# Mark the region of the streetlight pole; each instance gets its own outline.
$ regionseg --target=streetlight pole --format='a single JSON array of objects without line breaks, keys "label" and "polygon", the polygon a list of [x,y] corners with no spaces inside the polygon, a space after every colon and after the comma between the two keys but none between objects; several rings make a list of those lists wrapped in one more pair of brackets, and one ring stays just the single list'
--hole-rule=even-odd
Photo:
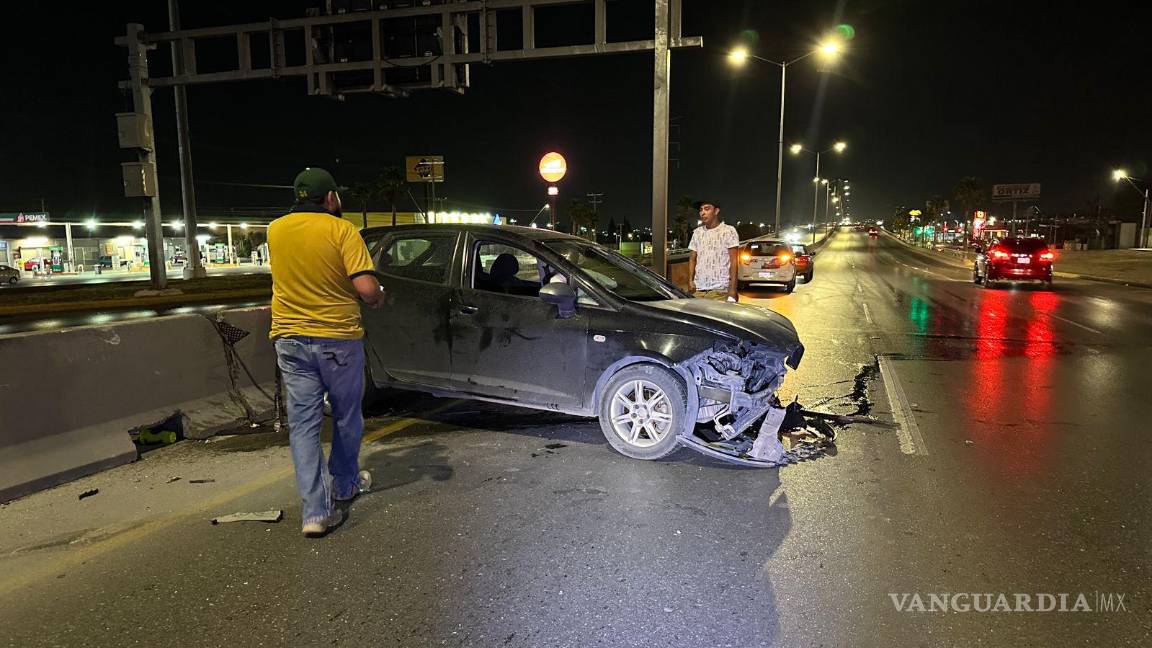
[{"label": "streetlight pole", "polygon": [[798,155],[802,152],[806,152],[814,154],[816,159],[816,170],[814,180],[814,203],[812,221],[812,243],[815,243],[815,226],[818,208],[818,199],[821,179],[820,174],[820,158],[823,153],[832,152],[841,153],[846,149],[847,145],[844,141],[838,141],[832,146],[822,151],[814,151],[806,149],[800,144],[793,144],[790,150],[793,155]]},{"label": "streetlight pole", "polygon": [[816,239],[816,221],[818,205],[820,173],[820,152],[817,152],[816,157],[816,173],[814,177],[814,202],[811,233],[811,243],[815,245]]},{"label": "streetlight pole", "polygon": [[778,158],[775,203],[775,235],[779,234],[781,223],[782,179],[784,128],[786,97],[786,79],[787,67],[817,53],[821,53],[828,58],[833,58],[841,52],[841,44],[836,41],[828,41],[816,48],[793,60],[776,61],[753,55],[744,47],[735,49],[729,53],[728,60],[734,65],[741,66],[750,58],[758,61],[775,65],[781,68],[780,112],[778,134]]},{"label": "streetlight pole", "polygon": [[1144,191],[1144,198],[1141,227],[1141,237],[1140,246],[1144,247],[1148,246],[1147,235],[1147,223],[1149,216],[1149,189],[1147,186]]},{"label": "streetlight pole", "polygon": [[[1142,215],[1139,238],[1137,247],[1144,247],[1148,245],[1147,236],[1147,224],[1149,216],[1149,202],[1150,198],[1149,191],[1150,188],[1147,180],[1131,177],[1124,169],[1118,169],[1113,172],[1113,179],[1118,182],[1121,180],[1125,180],[1137,191],[1143,194],[1143,202]],[[1143,190],[1136,184],[1136,180],[1143,182],[1145,186]]]}]

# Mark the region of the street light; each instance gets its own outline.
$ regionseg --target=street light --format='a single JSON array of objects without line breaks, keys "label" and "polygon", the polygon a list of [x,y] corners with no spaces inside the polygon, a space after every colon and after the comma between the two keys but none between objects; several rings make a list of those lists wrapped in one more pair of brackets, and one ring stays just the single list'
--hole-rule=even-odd
[{"label": "street light", "polygon": [[[1115,169],[1112,174],[1113,180],[1117,182],[1125,180],[1137,191],[1142,193],[1144,199],[1142,213],[1140,232],[1139,247],[1148,247],[1147,234],[1147,223],[1149,215],[1149,184],[1147,180],[1130,177],[1125,169]],[[1139,179],[1145,186],[1143,190],[1135,183]]]},{"label": "street light", "polygon": [[[817,217],[818,205],[818,199],[820,190],[819,181],[821,180],[820,175],[820,158],[822,154],[830,152],[843,153],[847,146],[846,142],[842,141],[838,141],[830,147],[822,151],[812,151],[804,148],[802,144],[793,144],[790,148],[792,155],[798,155],[803,152],[811,153],[815,155],[816,161],[815,177],[813,178],[814,186],[814,202],[812,220],[812,242],[814,245],[816,236],[815,225]],[[824,184],[827,184],[827,180],[824,180]]]},{"label": "street light", "polygon": [[742,46],[734,48],[728,53],[728,62],[735,67],[743,67],[750,59],[779,66],[781,70],[780,110],[778,140],[778,157],[776,191],[775,208],[775,231],[780,232],[782,185],[782,173],[784,142],[784,127],[787,67],[815,54],[820,54],[825,60],[830,62],[836,59],[843,51],[843,44],[838,39],[830,39],[818,44],[815,48],[792,60],[776,61],[753,55],[747,48]]}]

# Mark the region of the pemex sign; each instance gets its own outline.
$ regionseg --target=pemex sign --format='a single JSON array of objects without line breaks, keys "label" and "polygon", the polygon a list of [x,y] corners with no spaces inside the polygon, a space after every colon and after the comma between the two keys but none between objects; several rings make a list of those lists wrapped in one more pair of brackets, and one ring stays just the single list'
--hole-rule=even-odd
[{"label": "pemex sign", "polygon": [[49,219],[49,214],[45,212],[29,213],[22,212],[8,213],[0,212],[0,224],[48,223]]}]

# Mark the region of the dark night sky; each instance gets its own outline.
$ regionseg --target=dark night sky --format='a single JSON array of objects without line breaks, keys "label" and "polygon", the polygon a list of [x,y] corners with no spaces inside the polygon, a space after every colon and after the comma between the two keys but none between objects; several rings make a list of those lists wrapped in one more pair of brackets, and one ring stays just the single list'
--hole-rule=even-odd
[{"label": "dark night sky", "polygon": [[[829,73],[806,61],[789,69],[786,139],[823,147],[840,137],[851,144],[847,156],[828,162],[828,174],[851,177],[857,217],[884,218],[899,204],[918,205],[934,193],[947,194],[959,178],[970,174],[991,182],[1042,182],[1047,211],[1082,209],[1097,199],[1130,212],[1139,206],[1135,191],[1120,192],[1108,179],[1109,168],[1122,163],[1135,175],[1149,174],[1152,146],[1148,21],[1137,3],[869,0],[852,2],[686,0],[685,34],[704,36],[705,48],[674,52],[672,113],[679,125],[680,163],[672,168],[670,197],[709,195],[724,203],[727,220],[770,220],[774,195],[779,69],[762,63],[733,73],[722,54],[744,29],[760,34],[754,53],[773,59],[795,56],[836,22],[851,23],[857,34],[847,58]],[[651,163],[651,55],[616,55],[596,58],[473,66],[473,87],[465,96],[421,92],[405,100],[359,95],[342,102],[306,97],[302,80],[193,87],[189,94],[195,166],[202,213],[225,207],[275,207],[290,201],[287,191],[239,190],[210,182],[286,184],[304,164],[327,166],[343,184],[371,177],[384,165],[401,165],[405,154],[444,153],[449,180],[440,192],[455,201],[497,211],[543,205],[545,192],[534,168],[540,155],[553,147],[567,154],[571,171],[562,186],[565,196],[606,193],[602,214],[640,224],[649,219]],[[167,27],[165,2],[79,3],[69,12],[59,3],[21,3],[10,8],[4,53],[6,84],[0,104],[2,211],[38,209],[42,197],[53,212],[131,212],[135,204],[120,197],[119,162],[127,158],[116,144],[114,113],[127,107],[115,84],[126,77],[125,52],[111,42],[131,19],[156,32]],[[185,27],[302,16],[307,1],[248,1],[240,11],[219,8],[225,3],[184,1]],[[165,214],[180,209],[171,91],[154,95]],[[812,161],[785,158],[784,221],[803,222],[810,218]]]}]

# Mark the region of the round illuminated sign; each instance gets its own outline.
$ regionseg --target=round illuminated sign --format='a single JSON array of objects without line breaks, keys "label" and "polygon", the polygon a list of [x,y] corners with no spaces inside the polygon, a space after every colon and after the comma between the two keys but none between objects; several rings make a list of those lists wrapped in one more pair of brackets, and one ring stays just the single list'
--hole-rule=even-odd
[{"label": "round illuminated sign", "polygon": [[539,165],[539,171],[542,178],[548,182],[558,182],[564,177],[567,171],[567,166],[565,158],[560,154],[556,152],[549,152],[541,158]]}]

